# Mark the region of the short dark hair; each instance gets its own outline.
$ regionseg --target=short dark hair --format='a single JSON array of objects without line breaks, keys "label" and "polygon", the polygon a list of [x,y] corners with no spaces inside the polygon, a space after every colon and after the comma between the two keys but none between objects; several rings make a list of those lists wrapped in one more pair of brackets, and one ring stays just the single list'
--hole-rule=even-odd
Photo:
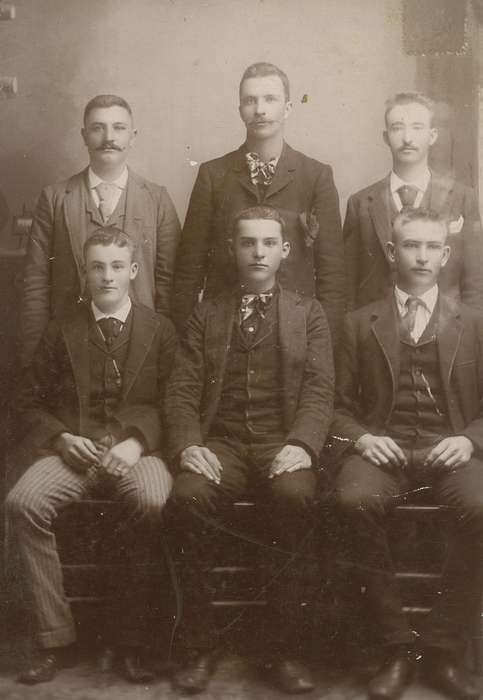
[{"label": "short dark hair", "polygon": [[404,207],[396,217],[393,222],[393,241],[394,239],[394,234],[402,227],[408,223],[416,221],[427,223],[433,223],[440,224],[446,235],[448,232],[448,224],[447,219],[443,217],[437,212],[428,208],[420,208]]},{"label": "short dark hair", "polygon": [[287,75],[279,68],[273,64],[266,62],[258,62],[249,66],[244,72],[240,82],[239,91],[241,93],[241,87],[244,81],[247,79],[255,77],[264,77],[272,75],[278,76],[281,80],[283,85],[285,96],[287,103],[290,99],[290,84]]},{"label": "short dark hair", "polygon": [[107,108],[117,106],[124,108],[129,114],[132,120],[133,117],[132,110],[128,102],[123,98],[119,96],[110,94],[102,94],[96,96],[89,101],[84,109],[83,122],[85,124],[90,112],[94,109],[99,108]]},{"label": "short dark hair", "polygon": [[278,210],[273,207],[265,205],[259,205],[245,209],[236,214],[232,226],[232,240],[234,240],[238,233],[238,225],[240,221],[251,220],[273,220],[280,224],[281,230],[282,240],[285,240],[286,223]]},{"label": "short dark hair", "polygon": [[115,245],[121,248],[127,248],[133,258],[136,247],[135,243],[131,237],[119,228],[115,227],[98,228],[85,242],[83,248],[84,261],[86,259],[88,250],[95,245],[100,245],[104,246]]},{"label": "short dark hair", "polygon": [[435,112],[435,106],[433,100],[421,93],[417,92],[401,92],[386,101],[385,106],[384,119],[387,126],[387,118],[390,111],[396,106],[416,103],[425,107],[430,112],[430,122],[432,126]]}]

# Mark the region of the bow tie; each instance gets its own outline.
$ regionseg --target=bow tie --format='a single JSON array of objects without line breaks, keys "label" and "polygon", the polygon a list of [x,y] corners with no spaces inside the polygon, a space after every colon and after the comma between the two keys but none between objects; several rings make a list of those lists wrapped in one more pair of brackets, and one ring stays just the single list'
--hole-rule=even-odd
[{"label": "bow tie", "polygon": [[242,296],[240,308],[241,323],[247,319],[256,311],[261,318],[264,318],[268,307],[270,304],[273,297],[273,292],[267,292],[269,293],[255,294],[247,294]]},{"label": "bow tie", "polygon": [[276,158],[272,158],[266,163],[263,162],[258,154],[254,152],[248,152],[245,156],[249,171],[251,181],[255,185],[261,184],[268,187],[272,181],[276,167]]}]

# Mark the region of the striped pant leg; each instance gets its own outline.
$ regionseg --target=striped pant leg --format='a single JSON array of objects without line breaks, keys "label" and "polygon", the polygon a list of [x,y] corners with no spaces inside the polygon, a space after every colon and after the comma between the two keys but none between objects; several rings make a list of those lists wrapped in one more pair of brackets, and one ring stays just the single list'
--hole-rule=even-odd
[{"label": "striped pant leg", "polygon": [[155,572],[164,559],[159,541],[162,536],[162,511],[170,493],[172,485],[172,478],[165,464],[156,456],[143,457],[116,485],[117,495],[126,505],[125,518],[119,523],[113,544],[122,548],[125,573],[116,586],[117,593],[112,603],[112,607],[106,611],[105,634],[118,643],[133,647],[146,646],[152,632],[153,620],[157,615],[161,598],[158,583],[162,584]]},{"label": "striped pant leg", "polygon": [[52,524],[61,508],[72,502],[81,500],[87,491],[88,477],[84,474],[78,474],[71,469],[57,456],[49,456],[35,462],[18,481],[6,498],[5,507],[8,530],[18,546],[29,582],[37,621],[37,641],[41,649],[67,645],[75,641],[75,626],[70,609],[64,593],[62,571],[58,554],[55,535],[52,531]]}]

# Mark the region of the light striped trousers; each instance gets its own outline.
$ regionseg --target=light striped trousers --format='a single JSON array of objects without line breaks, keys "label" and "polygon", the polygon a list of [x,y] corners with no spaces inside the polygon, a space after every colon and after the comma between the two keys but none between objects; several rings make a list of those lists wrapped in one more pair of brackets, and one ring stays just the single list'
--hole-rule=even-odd
[{"label": "light striped trousers", "polygon": [[[59,512],[69,504],[83,499],[90,493],[92,482],[89,476],[75,472],[57,456],[48,456],[35,462],[19,480],[7,496],[5,510],[9,539],[16,541],[29,582],[37,624],[37,643],[42,649],[72,644],[76,637],[74,620],[64,592],[62,572],[52,525]],[[142,458],[128,473],[113,484],[113,494],[126,504],[130,515],[128,521],[123,523],[130,531],[148,529],[160,523],[162,509],[171,491],[172,479],[167,468],[160,458],[150,456]],[[136,596],[137,591],[132,591],[132,595]]]}]

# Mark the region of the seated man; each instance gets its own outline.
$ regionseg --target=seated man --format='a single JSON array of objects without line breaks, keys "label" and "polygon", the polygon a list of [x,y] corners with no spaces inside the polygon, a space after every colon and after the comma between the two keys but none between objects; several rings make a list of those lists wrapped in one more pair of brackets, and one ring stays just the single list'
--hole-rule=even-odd
[{"label": "seated man", "polygon": [[210,550],[211,538],[222,518],[220,510],[244,495],[249,486],[255,487],[271,513],[265,524],[274,546],[263,549],[269,559],[270,578],[267,592],[271,605],[270,639],[265,644],[272,654],[269,660],[276,684],[285,692],[304,692],[314,688],[308,671],[299,660],[304,578],[316,487],[315,469],[332,415],[333,374],[330,332],[319,302],[281,288],[275,281],[281,261],[289,255],[290,244],[284,237],[284,221],[275,209],[261,205],[242,211],[234,220],[232,247],[240,281],[236,288],[198,306],[188,322],[184,340],[177,356],[166,394],[166,412],[171,456],[178,470],[166,517],[180,528],[186,577],[183,583],[185,615],[181,622],[182,637],[190,653],[184,666],[175,674],[175,686],[186,692],[200,692],[206,687],[215,665],[214,633],[206,568],[202,553]]},{"label": "seated man", "polygon": [[63,590],[62,575],[52,524],[61,509],[71,502],[78,501],[100,486],[126,503],[126,517],[112,539],[122,541],[128,556],[126,577],[122,581],[122,595],[109,617],[116,626],[112,631],[118,641],[126,675],[131,681],[144,681],[150,676],[139,660],[148,614],[147,584],[138,567],[149,550],[149,540],[159,528],[160,513],[170,491],[172,480],[162,460],[152,454],[159,449],[162,436],[159,403],[174,354],[175,333],[171,322],[144,306],[132,304],[129,295],[130,282],[136,277],[138,266],[133,260],[133,240],[117,228],[95,232],[85,244],[84,255],[90,303],[78,307],[74,315],[59,324],[52,321],[18,393],[16,407],[26,431],[26,443],[37,450],[37,459],[26,471],[7,496],[6,511],[10,531],[17,541],[32,593],[37,629],[38,657],[19,678],[20,682],[31,684],[52,680],[58,668],[68,663],[76,636],[74,622]]},{"label": "seated man", "polygon": [[[397,699],[413,678],[415,660],[421,654],[426,680],[453,698],[475,698],[479,694],[460,662],[482,590],[483,536],[483,442],[481,324],[471,310],[438,292],[438,276],[448,260],[447,226],[437,213],[424,209],[405,209],[395,218],[392,241],[387,244],[388,259],[395,266],[396,286],[387,297],[347,315],[344,338],[337,364],[335,415],[332,430],[335,436],[351,444],[337,477],[338,502],[349,529],[360,577],[387,657],[386,662],[369,684],[369,698]],[[387,515],[401,493],[430,486],[435,500],[454,508],[454,539],[448,553],[438,595],[417,641],[403,610],[387,539]]]}]

